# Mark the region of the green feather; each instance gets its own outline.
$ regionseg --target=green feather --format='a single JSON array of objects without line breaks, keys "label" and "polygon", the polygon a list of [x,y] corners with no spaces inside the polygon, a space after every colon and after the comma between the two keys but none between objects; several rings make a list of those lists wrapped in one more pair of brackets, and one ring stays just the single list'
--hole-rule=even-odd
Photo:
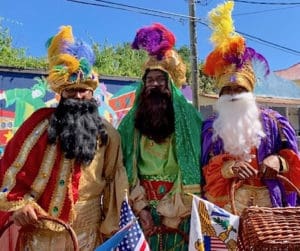
[{"label": "green feather", "polygon": [[91,67],[91,66],[87,60],[88,59],[82,58],[81,58],[79,62],[80,62],[80,65],[79,66],[82,71],[84,74],[84,78],[87,78],[90,73],[92,68]]}]

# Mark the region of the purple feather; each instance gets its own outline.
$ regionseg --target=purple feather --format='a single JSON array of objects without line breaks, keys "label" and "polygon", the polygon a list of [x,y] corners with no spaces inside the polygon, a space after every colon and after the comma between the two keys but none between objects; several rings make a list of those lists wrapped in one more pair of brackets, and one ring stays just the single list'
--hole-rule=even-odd
[{"label": "purple feather", "polygon": [[143,49],[148,52],[148,54],[152,56],[156,56],[158,60],[161,60],[164,56],[166,51],[170,49],[174,46],[175,42],[175,38],[173,34],[163,26],[160,24],[153,24],[152,26],[141,28],[137,33],[132,44],[132,48],[135,49]]},{"label": "purple feather", "polygon": [[239,69],[243,66],[245,62],[255,60],[262,62],[265,67],[266,71],[266,75],[270,73],[269,65],[267,61],[261,54],[257,53],[254,49],[250,47],[246,47],[245,52],[241,55],[237,53],[235,54],[229,54],[224,57],[225,60],[231,64],[235,64],[238,69]]}]

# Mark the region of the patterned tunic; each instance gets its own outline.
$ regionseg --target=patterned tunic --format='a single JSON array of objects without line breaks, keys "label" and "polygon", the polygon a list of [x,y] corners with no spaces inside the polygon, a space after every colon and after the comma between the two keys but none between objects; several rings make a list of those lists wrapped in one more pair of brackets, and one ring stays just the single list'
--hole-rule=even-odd
[{"label": "patterned tunic", "polygon": [[[47,129],[50,117],[55,108],[44,108],[35,112],[20,128],[7,146],[3,157],[0,161],[0,211],[0,223],[4,224],[8,216],[14,211],[28,204],[32,204],[38,211],[59,219],[71,224],[76,232],[82,250],[93,250],[101,241],[101,235],[108,236],[118,229],[118,222],[121,203],[124,197],[124,190],[128,187],[125,168],[123,167],[119,133],[108,123],[104,121],[108,134],[108,144],[98,148],[94,158],[90,165],[83,167],[71,160],[64,157],[59,144],[47,145]],[[55,223],[43,222],[37,228],[21,230],[19,245],[23,247],[28,247],[32,250],[56,250],[66,250],[70,245],[65,237],[66,233],[62,232],[62,228]],[[41,241],[36,244],[36,240]]]}]

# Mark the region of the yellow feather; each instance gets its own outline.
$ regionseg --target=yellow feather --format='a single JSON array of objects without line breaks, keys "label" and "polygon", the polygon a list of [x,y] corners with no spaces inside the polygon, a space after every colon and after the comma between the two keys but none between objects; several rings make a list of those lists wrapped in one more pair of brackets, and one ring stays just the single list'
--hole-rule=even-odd
[{"label": "yellow feather", "polygon": [[69,76],[68,72],[59,71],[52,69],[54,70],[51,70],[48,76],[48,79],[47,79],[51,86],[52,85],[59,85],[64,83],[68,81]]},{"label": "yellow feather", "polygon": [[54,66],[59,65],[63,65],[68,67],[68,72],[71,74],[77,71],[79,68],[80,63],[79,62],[75,57],[69,54],[60,54],[52,58],[51,63],[49,63],[51,69]]},{"label": "yellow feather", "polygon": [[232,11],[234,6],[234,2],[232,1],[228,1],[224,3],[219,5],[210,12],[209,11],[209,16],[210,26],[212,30],[213,31],[210,39],[214,45],[214,46],[220,48],[218,49],[224,53],[228,50],[231,42],[233,41],[241,38],[241,36],[235,32],[234,21],[233,23],[232,15]]},{"label": "yellow feather", "polygon": [[56,56],[60,54],[65,42],[74,43],[74,38],[72,32],[72,27],[70,26],[61,26],[60,29],[59,33],[53,37],[53,38],[50,45],[48,49],[48,55],[49,63],[50,65],[54,65],[56,64],[52,63],[52,60],[56,60]]}]

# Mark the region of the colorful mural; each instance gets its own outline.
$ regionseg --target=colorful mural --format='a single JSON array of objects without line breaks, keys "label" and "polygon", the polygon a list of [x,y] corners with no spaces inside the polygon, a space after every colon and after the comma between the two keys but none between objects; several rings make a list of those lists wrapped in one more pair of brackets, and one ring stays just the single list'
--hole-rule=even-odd
[{"label": "colorful mural", "polygon": [[[47,88],[46,74],[44,73],[15,69],[11,70],[5,67],[4,71],[0,65],[0,156],[1,156],[7,143],[12,137],[21,124],[36,110],[43,107],[55,107],[59,101],[60,96],[56,94]],[[138,85],[138,79],[115,77],[101,77],[99,87],[94,91],[94,96],[99,105],[98,111],[100,115],[110,122],[116,128],[122,119],[127,113],[133,105],[135,97],[135,91]],[[190,101],[191,91],[188,85],[187,88],[183,88],[183,93]]]},{"label": "colorful mural", "polygon": [[[3,71],[0,66],[0,157],[2,156],[5,146],[12,137],[21,124],[36,110],[43,107],[55,107],[59,101],[60,97],[56,94],[47,88],[46,74],[24,71],[21,70]],[[135,80],[123,80],[120,78],[113,78],[109,79],[100,79],[101,82],[96,90],[95,89],[94,96],[99,104],[99,114],[116,127],[117,127],[121,120],[128,111],[133,103],[135,86],[137,85]],[[125,104],[121,97],[121,93],[127,96]],[[125,94],[129,90],[129,95]],[[133,87],[129,86],[133,83]]]}]

